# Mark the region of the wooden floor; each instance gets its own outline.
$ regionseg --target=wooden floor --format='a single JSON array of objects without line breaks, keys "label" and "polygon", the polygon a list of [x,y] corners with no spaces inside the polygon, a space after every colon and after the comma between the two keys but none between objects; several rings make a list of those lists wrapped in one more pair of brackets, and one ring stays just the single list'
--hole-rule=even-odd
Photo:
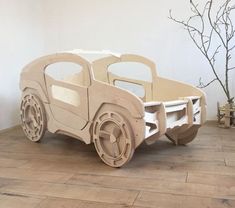
[{"label": "wooden floor", "polygon": [[0,208],[7,208],[81,208],[99,208],[103,207],[112,208],[132,207],[137,208],[145,207],[162,208],[212,208],[235,207],[235,129],[226,130],[218,128],[212,124],[208,124],[201,129],[197,139],[187,146],[174,146],[165,138],[151,146],[143,145],[137,149],[131,162],[125,167],[118,169],[111,168],[102,163],[96,153],[93,145],[86,145],[75,139],[60,135],[47,134],[41,143],[33,143],[26,139],[20,128],[13,129],[0,134]]}]

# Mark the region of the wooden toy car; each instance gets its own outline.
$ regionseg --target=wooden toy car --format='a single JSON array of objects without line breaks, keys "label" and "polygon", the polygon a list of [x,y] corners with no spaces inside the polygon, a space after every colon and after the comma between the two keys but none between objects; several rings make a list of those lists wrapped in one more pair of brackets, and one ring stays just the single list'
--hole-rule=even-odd
[{"label": "wooden toy car", "polygon": [[[98,52],[88,52],[80,50],[76,50],[69,52],[63,52],[45,56],[35,60],[24,68],[21,74],[20,87],[22,91],[21,114],[22,125],[24,132],[29,139],[35,142],[39,141],[47,130],[53,133],[58,133],[68,135],[81,140],[88,144],[93,142],[100,158],[108,165],[114,167],[120,167],[127,163],[131,158],[136,148],[144,141],[148,144],[151,144],[158,140],[162,135],[166,135],[174,144],[186,144],[192,141],[196,137],[199,127],[205,122],[206,116],[206,102],[204,93],[200,90],[192,86],[175,81],[159,77],[156,71],[155,64],[148,59],[141,56],[124,54],[124,55],[115,54],[108,51]],[[132,77],[127,68],[121,68],[121,74],[111,70],[110,67],[114,65],[122,66],[123,63],[130,64],[139,64],[146,69],[142,71],[137,68],[132,68]],[[93,61],[83,58],[92,54],[103,57]],[[144,80],[145,74],[149,74],[150,80]],[[133,78],[138,74],[140,78]]]}]

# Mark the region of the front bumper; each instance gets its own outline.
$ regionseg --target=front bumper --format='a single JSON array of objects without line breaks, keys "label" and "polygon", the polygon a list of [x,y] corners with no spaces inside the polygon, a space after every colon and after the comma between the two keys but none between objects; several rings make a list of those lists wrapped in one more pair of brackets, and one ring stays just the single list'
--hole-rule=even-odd
[{"label": "front bumper", "polygon": [[188,128],[194,125],[202,125],[202,113],[201,98],[198,96],[194,96],[192,97],[184,97],[174,101],[160,102],[148,102],[144,103],[145,111],[145,118],[144,116],[145,124],[145,140],[153,136],[157,138],[156,139],[163,135],[168,131],[178,127],[181,127],[187,125]]}]

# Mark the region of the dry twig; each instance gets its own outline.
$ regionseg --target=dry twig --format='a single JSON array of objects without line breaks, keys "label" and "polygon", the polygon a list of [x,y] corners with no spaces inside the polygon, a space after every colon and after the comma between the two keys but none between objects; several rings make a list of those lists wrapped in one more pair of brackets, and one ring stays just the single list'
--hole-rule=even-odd
[{"label": "dry twig", "polygon": [[[203,88],[208,86],[216,81],[218,81],[224,92],[226,96],[229,103],[232,103],[234,99],[231,95],[229,85],[229,72],[235,68],[235,66],[230,66],[232,55],[231,56],[232,51],[235,47],[234,41],[235,31],[231,17],[231,12],[235,9],[235,5],[231,5],[232,0],[226,0],[219,8],[214,18],[213,19],[212,14],[213,0],[208,0],[201,11],[200,10],[197,4],[195,4],[193,0],[190,0],[192,14],[187,21],[179,20],[173,17],[170,9],[169,14],[169,19],[179,24],[183,25],[195,45],[206,59],[214,75],[214,78],[206,84],[203,83],[201,78],[200,78],[198,87]],[[225,69],[224,71],[225,79],[221,78],[218,73],[216,69],[216,56],[220,53],[222,57],[225,57]],[[197,18],[200,22],[200,26],[194,26],[191,22]],[[219,39],[220,43],[216,43],[214,38]],[[209,27],[209,32],[206,31],[206,27]],[[205,24],[209,21],[209,25]],[[220,50],[222,46],[224,50]]]}]

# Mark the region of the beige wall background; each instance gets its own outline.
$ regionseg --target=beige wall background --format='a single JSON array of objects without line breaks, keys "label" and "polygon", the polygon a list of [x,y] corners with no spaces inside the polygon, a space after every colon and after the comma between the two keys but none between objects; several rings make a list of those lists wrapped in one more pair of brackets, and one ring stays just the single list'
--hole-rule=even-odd
[{"label": "beige wall background", "polygon": [[[2,26],[0,29],[0,47],[1,45],[0,58],[0,129],[6,128],[15,125],[19,123],[19,108],[20,92],[18,88],[19,74],[23,66],[33,59],[43,54],[64,50],[71,50],[76,48],[80,48],[88,50],[99,50],[108,49],[119,52],[137,53],[148,57],[156,62],[158,75],[197,85],[200,77],[207,82],[213,78],[213,74],[208,70],[209,66],[187,35],[186,31],[180,26],[175,24],[168,19],[168,12],[171,8],[175,16],[181,18],[185,18],[190,14],[189,1],[181,0],[176,1],[168,0],[163,1],[159,0],[40,0],[36,1],[26,0],[19,1],[15,0],[0,0],[0,22]],[[216,119],[216,101],[224,102],[225,98],[222,91],[216,83],[205,89],[207,95],[208,103],[208,120]],[[233,95],[235,95],[235,70],[231,77],[231,87]],[[222,74],[223,70],[223,61],[218,58],[218,65],[219,73]],[[199,3],[205,1],[199,0]]]},{"label": "beige wall background", "polygon": [[16,0],[0,0],[0,129],[9,128],[20,123],[19,115],[20,91],[18,86],[20,72],[23,66],[36,57],[43,54],[44,46],[43,32],[44,27],[42,19],[42,5],[40,1],[24,0],[20,1]]}]

